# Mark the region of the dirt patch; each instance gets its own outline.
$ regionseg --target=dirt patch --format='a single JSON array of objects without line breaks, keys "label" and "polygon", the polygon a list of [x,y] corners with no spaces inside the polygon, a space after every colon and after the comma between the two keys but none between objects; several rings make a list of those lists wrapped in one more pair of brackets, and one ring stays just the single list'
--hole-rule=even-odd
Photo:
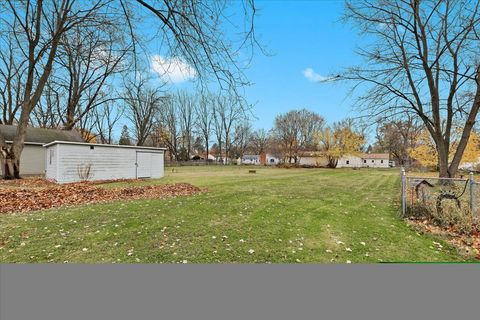
[{"label": "dirt patch", "polygon": [[421,232],[434,234],[441,237],[454,246],[458,249],[461,254],[468,256],[473,256],[480,261],[480,226],[475,225],[472,231],[468,234],[462,234],[456,231],[455,228],[444,228],[437,226],[433,224],[428,220],[408,219],[407,222],[417,230]]},{"label": "dirt patch", "polygon": [[[106,189],[98,186],[94,183],[74,183],[63,185],[49,184],[39,188],[33,188],[29,185],[30,188],[0,189],[0,213],[26,212],[74,205],[107,202],[118,200],[158,199],[193,195],[202,191],[198,188],[189,184],[183,183],[164,185],[146,186]],[[25,179],[24,181],[29,180],[33,179]]]}]

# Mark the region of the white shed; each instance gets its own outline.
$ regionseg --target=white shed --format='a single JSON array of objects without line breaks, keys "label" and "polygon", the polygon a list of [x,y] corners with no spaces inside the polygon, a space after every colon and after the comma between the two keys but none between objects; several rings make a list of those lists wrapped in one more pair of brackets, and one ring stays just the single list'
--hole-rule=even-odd
[{"label": "white shed", "polygon": [[67,183],[88,180],[106,180],[125,179],[148,178],[160,178],[164,176],[164,148],[99,144],[59,141],[55,141],[44,145],[46,149],[46,179],[61,183]]}]

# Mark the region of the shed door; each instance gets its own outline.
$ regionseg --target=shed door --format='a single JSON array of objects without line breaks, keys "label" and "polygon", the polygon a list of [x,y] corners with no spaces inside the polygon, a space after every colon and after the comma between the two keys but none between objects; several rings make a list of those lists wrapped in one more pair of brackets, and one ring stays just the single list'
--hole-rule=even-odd
[{"label": "shed door", "polygon": [[136,153],[137,165],[137,178],[150,178],[151,176],[151,153],[147,152],[138,152]]}]

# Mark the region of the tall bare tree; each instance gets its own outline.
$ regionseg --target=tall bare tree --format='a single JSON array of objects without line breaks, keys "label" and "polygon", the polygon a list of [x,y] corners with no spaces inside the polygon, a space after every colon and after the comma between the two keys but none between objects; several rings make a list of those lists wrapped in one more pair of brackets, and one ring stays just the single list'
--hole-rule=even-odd
[{"label": "tall bare tree", "polygon": [[262,128],[257,130],[252,133],[251,142],[252,151],[256,154],[259,154],[266,153],[269,146],[269,143],[271,138],[269,132]]},{"label": "tall bare tree", "polygon": [[308,149],[315,148],[315,134],[323,128],[324,124],[324,119],[319,115],[311,111],[304,109],[299,110],[293,110],[286,113],[278,115],[275,119],[275,125],[273,131],[274,136],[278,143],[282,146],[283,156],[290,163],[296,163],[299,159],[298,155],[300,151]]},{"label": "tall bare tree", "polygon": [[223,143],[225,154],[225,164],[227,164],[230,154],[235,126],[240,121],[245,119],[247,109],[242,100],[230,95],[220,95],[215,99],[214,110],[214,116],[215,128],[220,152],[221,154],[222,146]]},{"label": "tall bare tree", "polygon": [[105,4],[100,1],[84,1],[80,6],[74,6],[75,0],[62,0],[45,2],[41,0],[33,1],[18,1],[8,0],[0,4],[5,12],[2,16],[1,33],[9,33],[13,34],[15,42],[24,58],[26,71],[22,81],[23,87],[16,134],[11,146],[7,146],[4,137],[0,134],[0,146],[1,154],[0,159],[3,169],[5,178],[20,178],[20,156],[23,150],[26,131],[32,110],[37,106],[46,83],[52,71],[52,67],[63,35],[69,30],[86,21]]},{"label": "tall bare tree", "polygon": [[21,80],[25,72],[26,58],[21,57],[18,46],[13,42],[15,41],[13,36],[10,32],[9,34],[3,34],[0,38],[0,46],[4,49],[0,51],[0,112],[1,110],[0,124],[6,124],[13,125],[17,120],[19,110],[21,106],[21,98],[23,85]]},{"label": "tall bare tree", "polygon": [[415,143],[419,136],[422,130],[422,126],[418,124],[418,119],[412,116],[408,116],[403,120],[400,119],[391,121],[385,120],[381,120],[377,128],[376,137],[376,142],[373,148],[375,151],[388,152],[399,165],[411,165],[411,159],[408,150],[415,147]]},{"label": "tall bare tree", "polygon": [[180,126],[182,137],[181,141],[182,143],[182,149],[184,149],[186,158],[182,160],[189,160],[191,153],[192,143],[193,137],[194,115],[196,104],[198,103],[195,96],[184,91],[179,91],[175,97],[175,100],[178,106],[177,105],[178,114],[180,122]]},{"label": "tall bare tree", "polygon": [[165,98],[159,87],[155,88],[150,85],[146,79],[138,79],[134,81],[126,81],[124,97],[126,111],[126,115],[132,123],[134,127],[134,132],[136,141],[136,145],[140,146],[144,145],[147,139],[154,129],[156,124],[155,122],[159,114],[161,108],[162,102]]},{"label": "tall bare tree", "polygon": [[195,110],[195,121],[196,127],[198,132],[201,136],[205,146],[206,158],[208,161],[209,149],[209,144],[212,131],[213,113],[213,109],[214,97],[210,95],[205,94],[200,97]]},{"label": "tall bare tree", "polygon": [[[458,167],[476,120],[480,106],[480,61],[479,56],[480,36],[480,0],[436,0],[432,1],[412,0],[362,0],[347,2],[346,18],[355,23],[362,34],[366,35],[373,41],[359,50],[366,63],[359,67],[352,68],[337,78],[353,80],[360,86],[366,85],[368,89],[360,98],[361,104],[369,115],[397,117],[406,114],[413,114],[419,118],[434,140],[438,155],[439,173],[440,177],[455,177]],[[463,123],[461,127],[461,137],[453,156],[449,157],[452,144],[453,124],[460,121]]]}]

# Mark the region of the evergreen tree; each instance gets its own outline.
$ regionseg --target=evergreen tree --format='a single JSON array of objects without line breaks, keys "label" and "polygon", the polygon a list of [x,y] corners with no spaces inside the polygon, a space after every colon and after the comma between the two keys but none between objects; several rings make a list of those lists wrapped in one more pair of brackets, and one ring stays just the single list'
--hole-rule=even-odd
[{"label": "evergreen tree", "polygon": [[119,140],[119,144],[122,145],[131,145],[131,141],[130,136],[128,129],[128,128],[125,124],[122,129],[121,135]]}]

